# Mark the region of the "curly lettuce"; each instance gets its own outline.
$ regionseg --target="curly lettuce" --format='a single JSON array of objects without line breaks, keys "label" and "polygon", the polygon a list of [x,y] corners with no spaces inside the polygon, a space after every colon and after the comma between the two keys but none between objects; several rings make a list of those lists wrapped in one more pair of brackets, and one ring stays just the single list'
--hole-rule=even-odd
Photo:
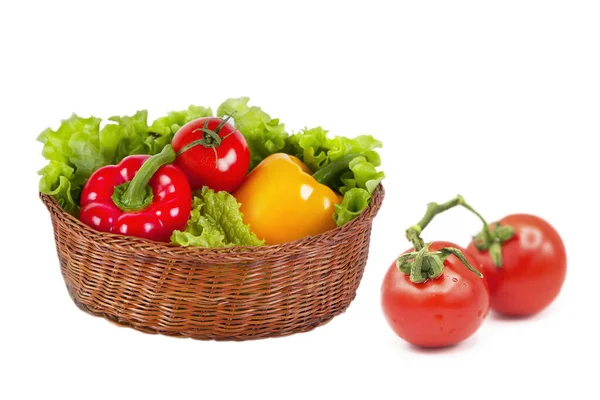
[{"label": "curly lettuce", "polygon": [[100,119],[92,117],[88,118],[82,118],[74,114],[69,119],[63,120],[56,132],[49,128],[45,130],[38,136],[38,140],[44,144],[42,154],[50,162],[38,172],[41,176],[39,187],[40,191],[54,196],[63,209],[73,214],[78,214],[79,197],[84,183],[94,170],[106,164],[107,160],[100,144]]},{"label": "curly lettuce", "polygon": [[180,127],[193,120],[204,117],[213,116],[212,108],[208,107],[190,105],[187,110],[175,111],[170,112],[165,116],[157,119],[151,124],[150,131],[158,135],[166,137],[171,137],[178,131]]},{"label": "curly lettuce", "polygon": [[368,207],[371,195],[367,190],[359,188],[352,188],[345,193],[341,204],[334,205],[336,211],[335,212],[333,217],[338,227],[341,226],[357,217]]},{"label": "curly lettuce", "polygon": [[370,135],[361,135],[354,138],[350,138],[339,136],[328,138],[328,131],[320,127],[308,129],[306,128],[295,134],[289,137],[288,141],[291,146],[290,153],[301,159],[311,170],[316,171],[339,159],[351,154],[356,154],[365,157],[369,162],[375,166],[379,166],[381,162],[380,156],[375,149],[381,147],[382,143]]},{"label": "curly lettuce", "polygon": [[244,224],[242,214],[239,210],[240,205],[232,195],[225,191],[215,192],[207,187],[203,187],[201,191],[196,191],[194,195],[191,214],[186,227],[183,231],[174,231],[171,237],[171,242],[182,246],[219,247],[242,246],[257,246],[264,245],[264,241],[258,239],[256,235],[251,231],[249,225]]}]

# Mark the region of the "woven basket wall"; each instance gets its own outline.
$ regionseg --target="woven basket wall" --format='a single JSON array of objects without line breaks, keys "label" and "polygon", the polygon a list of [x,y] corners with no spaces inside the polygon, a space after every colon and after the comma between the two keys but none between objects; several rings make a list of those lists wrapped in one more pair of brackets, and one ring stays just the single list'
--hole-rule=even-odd
[{"label": "woven basket wall", "polygon": [[124,236],[97,232],[62,210],[52,197],[39,194],[50,213],[61,271],[69,293],[76,305],[87,313],[145,332],[207,340],[243,340],[282,336],[311,330],[343,312],[354,298],[367,261],[372,220],[380,208],[385,190],[379,185],[368,208],[359,217],[340,228],[315,236],[280,245],[218,249],[187,248]]}]

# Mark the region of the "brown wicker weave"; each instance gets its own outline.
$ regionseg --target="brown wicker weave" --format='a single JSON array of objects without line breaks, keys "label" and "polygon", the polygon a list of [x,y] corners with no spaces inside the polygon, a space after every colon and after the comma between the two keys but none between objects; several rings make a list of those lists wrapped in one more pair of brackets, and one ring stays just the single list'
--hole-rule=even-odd
[{"label": "brown wicker weave", "polygon": [[39,194],[51,215],[59,261],[68,292],[77,306],[88,313],[145,332],[198,339],[241,340],[283,336],[311,330],[327,322],[345,310],[354,298],[368,257],[371,224],[382,203],[384,192],[381,184],[374,194],[369,208],[354,220],[340,228],[315,236],[279,245],[219,249],[187,248],[119,235],[97,232],[62,210],[53,197]]}]

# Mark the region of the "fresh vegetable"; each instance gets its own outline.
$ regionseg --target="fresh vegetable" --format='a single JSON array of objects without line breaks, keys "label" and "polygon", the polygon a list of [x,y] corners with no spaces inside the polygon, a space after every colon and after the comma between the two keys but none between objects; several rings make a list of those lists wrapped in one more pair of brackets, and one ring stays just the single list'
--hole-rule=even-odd
[{"label": "fresh vegetable", "polygon": [[[412,344],[423,347],[442,347],[455,344],[471,336],[482,324],[488,312],[489,306],[489,296],[485,281],[467,269],[463,263],[454,255],[449,254],[443,261],[443,271],[440,276],[417,283],[412,281],[410,275],[399,270],[395,261],[390,267],[385,276],[381,291],[381,301],[383,312],[389,325],[398,336]],[[469,264],[475,264],[475,259],[458,246],[448,242],[434,242],[429,245],[429,251],[435,252],[448,247],[461,250]]]},{"label": "fresh vegetable", "polygon": [[[111,117],[104,126],[99,118],[82,118],[75,115],[63,122],[57,130],[47,129],[37,138],[44,144],[43,153],[49,163],[40,170],[40,192],[52,195],[63,209],[75,216],[79,216],[82,190],[92,173],[104,166],[117,164],[129,155],[155,155],[171,143],[180,151],[184,148],[185,129],[175,140],[175,134],[188,123],[196,119],[208,117],[209,123],[202,133],[195,132],[206,146],[195,147],[179,155],[180,160],[174,162],[183,167],[190,180],[196,180],[194,188],[205,184],[214,188],[234,191],[245,165],[243,148],[232,164],[227,147],[239,149],[244,146],[229,145],[231,140],[244,136],[250,158],[250,171],[269,155],[281,152],[295,156],[308,164],[311,174],[321,175],[324,183],[340,195],[332,202],[334,227],[343,225],[360,215],[369,204],[372,195],[384,175],[376,168],[381,164],[376,150],[382,144],[371,136],[363,135],[352,139],[341,137],[327,138],[327,132],[321,128],[306,129],[290,136],[278,119],[272,118],[259,107],[248,105],[249,98],[226,99],[218,108],[216,113],[222,118],[235,113],[235,126],[241,135],[234,133],[229,136],[227,130],[233,130],[233,125],[228,123],[222,126],[217,135],[218,139],[207,131],[216,131],[219,125],[210,108],[191,106],[186,110],[171,112],[149,124],[146,111],[139,111],[132,116]],[[201,159],[215,161],[216,168],[197,168]],[[228,173],[214,173],[220,164],[230,164]],[[202,153],[203,158],[198,158],[195,154]],[[191,233],[182,227],[179,231]],[[230,243],[225,236],[224,243]],[[220,140],[220,145],[212,147]]]},{"label": "fresh vegetable", "polygon": [[177,167],[171,164],[175,158],[175,153],[171,146],[167,144],[160,153],[152,157],[145,155],[134,155],[124,158],[119,164],[101,167],[93,173],[83,188],[81,199],[81,211],[79,216],[82,221],[100,231],[116,233],[159,241],[169,241],[172,231],[185,228],[191,209],[191,190],[184,173]]},{"label": "fresh vegetable", "polygon": [[210,117],[201,118],[189,122],[179,129],[173,138],[172,145],[175,151],[179,153],[174,163],[183,170],[187,177],[192,190],[197,190],[206,185],[216,191],[223,191],[232,192],[239,187],[247,174],[250,164],[250,153],[244,136],[229,122],[229,116],[225,119]]},{"label": "fresh vegetable", "polygon": [[[267,157],[250,173],[244,182],[233,195],[241,204],[241,211],[244,216],[244,222],[248,224],[254,233],[268,244],[278,244],[321,233],[337,227],[333,219],[334,207],[340,200],[334,191],[311,176],[311,170],[296,157],[281,153],[277,153]],[[321,171],[322,179],[326,179],[327,174]]]},{"label": "fresh vegetable", "polygon": [[516,214],[505,217],[490,227],[485,223],[482,232],[473,239],[468,248],[482,268],[491,293],[491,308],[499,313],[516,316],[526,316],[534,314],[544,309],[558,296],[566,276],[567,259],[565,247],[559,234],[547,221],[534,215]]},{"label": "fresh vegetable", "polygon": [[64,210],[76,216],[79,214],[79,203],[81,192],[86,181],[94,171],[103,166],[118,164],[124,157],[135,154],[157,154],[170,142],[175,131],[186,122],[213,114],[210,108],[191,106],[187,110],[172,112],[148,125],[146,111],[139,111],[131,116],[113,117],[109,118],[109,123],[100,128],[101,118],[82,118],[74,114],[68,119],[63,121],[56,131],[48,128],[39,135],[38,140],[44,144],[42,155],[50,162],[38,172],[41,176],[39,187],[40,192],[53,196]]},{"label": "fresh vegetable", "polygon": [[436,215],[459,204],[467,206],[462,197],[458,197],[444,204],[430,203],[422,220],[406,231],[407,238],[412,242],[414,247],[402,254],[388,270],[384,278],[381,291],[381,302],[383,312],[389,325],[398,336],[415,345],[425,347],[442,347],[455,344],[469,337],[478,330],[488,313],[490,301],[488,288],[480,272],[473,267],[475,260],[472,255],[453,243],[445,242],[435,242],[426,244],[420,236],[422,231]]},{"label": "fresh vegetable", "polygon": [[174,232],[171,238],[172,243],[184,246],[218,247],[239,246],[257,246],[265,244],[251,231],[249,226],[244,224],[240,210],[240,205],[232,195],[224,191],[216,192],[205,186],[202,190],[195,192],[192,207],[192,211],[188,223],[183,231],[178,230]]}]

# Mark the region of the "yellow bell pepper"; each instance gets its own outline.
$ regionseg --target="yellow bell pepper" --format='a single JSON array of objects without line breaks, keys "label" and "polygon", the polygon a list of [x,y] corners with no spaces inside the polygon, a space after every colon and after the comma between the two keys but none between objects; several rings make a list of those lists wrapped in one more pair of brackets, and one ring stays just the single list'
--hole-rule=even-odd
[{"label": "yellow bell pepper", "polygon": [[332,189],[325,185],[320,183],[312,176],[309,168],[297,158],[288,154],[276,153],[267,157],[252,170],[243,183],[232,195],[242,204],[240,210],[243,214],[243,220],[258,237],[265,240],[266,244],[279,244],[314,235],[336,228],[336,224],[332,217],[335,211],[334,205],[341,203],[341,196],[336,194]]}]

